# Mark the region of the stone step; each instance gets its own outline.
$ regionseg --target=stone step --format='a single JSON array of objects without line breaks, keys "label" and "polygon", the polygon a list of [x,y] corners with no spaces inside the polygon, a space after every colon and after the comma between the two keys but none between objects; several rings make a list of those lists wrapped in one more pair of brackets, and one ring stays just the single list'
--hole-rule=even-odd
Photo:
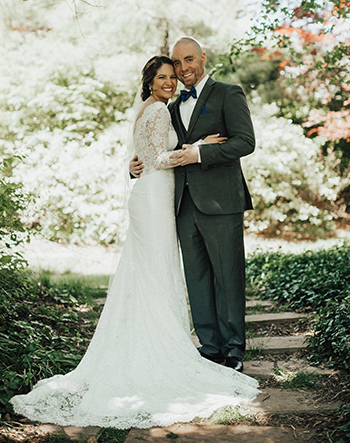
[{"label": "stone step", "polygon": [[[280,353],[293,353],[306,348],[305,338],[304,334],[299,336],[292,336],[284,337],[286,336],[274,337],[264,337],[252,338],[247,340],[247,350],[254,350],[258,349],[263,353],[279,354]],[[193,334],[192,337],[192,341],[197,348],[201,346],[199,340],[197,336]]]},{"label": "stone step", "polygon": [[275,363],[271,361],[259,360],[251,360],[249,361],[244,361],[244,374],[248,375],[257,379],[262,380],[268,379],[274,376],[275,372],[274,373]]},{"label": "stone step", "polygon": [[296,359],[292,359],[287,361],[280,361],[252,360],[244,362],[244,373],[250,376],[261,380],[268,379],[275,376],[275,368],[279,368],[283,372],[285,372],[291,375],[295,375],[299,372],[315,373],[322,375],[333,375],[337,373],[337,371],[331,369],[316,367],[309,365],[306,360]]},{"label": "stone step", "polygon": [[274,303],[268,300],[267,300],[249,299],[251,300],[247,300],[246,305],[247,308],[254,308],[258,306],[259,307],[272,307]]},{"label": "stone step", "polygon": [[337,410],[341,407],[341,401],[331,402],[325,402],[315,399],[316,394],[312,391],[270,388],[266,388],[258,395],[257,399],[248,406],[244,408],[241,408],[243,414],[263,414],[261,415],[281,413],[282,414],[293,413],[297,411],[300,412],[312,414]]},{"label": "stone step", "polygon": [[[246,307],[248,308],[263,307],[269,307],[273,306],[273,303],[271,301],[265,300],[257,300],[251,299],[253,300],[248,300],[246,303]],[[102,298],[97,298],[93,300],[94,302],[95,303],[100,305],[105,304],[106,298],[107,297],[100,297]],[[108,287],[104,288],[107,292]]]},{"label": "stone step", "polygon": [[[281,428],[246,426],[242,427],[236,426],[224,426],[205,424],[196,425],[188,424],[180,424],[165,428],[153,428],[146,430],[133,429],[129,434],[125,443],[130,443],[142,440],[149,442],[165,441],[161,438],[175,438],[179,441],[190,442],[212,442],[212,441],[225,443],[231,442],[230,438],[235,437],[234,442],[280,442],[299,441],[297,440],[289,440],[289,435]],[[283,390],[271,388],[267,388],[262,391],[250,405],[240,409],[242,415],[264,416],[279,413],[283,414],[305,413],[311,414],[334,411],[340,408],[341,402],[326,403],[314,399],[314,394],[307,391],[296,391],[287,389]],[[55,425],[38,425],[38,434],[55,434],[68,436],[73,441],[88,439],[92,442],[92,437],[96,437],[101,428],[97,427],[79,427],[73,426],[63,427]],[[296,436],[298,432],[290,435]],[[178,437],[170,435],[175,433]],[[298,430],[302,433],[307,431]]]},{"label": "stone step", "polygon": [[305,340],[306,336],[302,335],[292,336],[268,337],[262,337],[252,338],[247,340],[247,349],[253,350],[258,349],[263,353],[279,354],[280,353],[293,353],[306,348]]},{"label": "stone step", "polygon": [[43,435],[50,434],[61,435],[69,438],[73,441],[85,441],[97,436],[101,428],[94,426],[81,427],[73,426],[61,426],[50,424],[42,424],[44,425],[39,425],[37,429],[39,434],[45,434]]},{"label": "stone step", "polygon": [[246,323],[251,323],[259,325],[281,324],[297,322],[308,317],[308,315],[299,313],[291,312],[283,312],[279,313],[266,313],[262,314],[246,315],[245,318]]},{"label": "stone step", "polygon": [[181,424],[177,424],[172,426],[164,428],[138,429],[132,429],[124,443],[138,443],[141,441],[152,443],[169,442],[175,439],[177,443],[214,443],[280,443],[295,443],[309,441],[316,433],[307,429],[293,429],[282,427],[254,426],[239,425],[235,426],[223,425],[182,424]]}]

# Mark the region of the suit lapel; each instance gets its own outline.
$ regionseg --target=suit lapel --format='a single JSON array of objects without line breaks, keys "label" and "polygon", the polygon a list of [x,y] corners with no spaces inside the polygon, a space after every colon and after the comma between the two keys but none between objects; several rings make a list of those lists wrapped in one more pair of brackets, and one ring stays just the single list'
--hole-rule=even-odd
[{"label": "suit lapel", "polygon": [[187,139],[189,138],[192,131],[201,113],[202,107],[204,106],[208,99],[214,88],[213,87],[215,83],[213,79],[209,77],[198,99],[194,109],[190,120],[189,127],[187,133]]},{"label": "suit lapel", "polygon": [[179,140],[179,146],[181,146],[185,143],[186,137],[186,130],[183,124],[180,113],[179,106],[181,102],[181,97],[179,96],[175,101],[172,106],[171,105],[170,111],[172,118],[172,122],[178,136]]}]

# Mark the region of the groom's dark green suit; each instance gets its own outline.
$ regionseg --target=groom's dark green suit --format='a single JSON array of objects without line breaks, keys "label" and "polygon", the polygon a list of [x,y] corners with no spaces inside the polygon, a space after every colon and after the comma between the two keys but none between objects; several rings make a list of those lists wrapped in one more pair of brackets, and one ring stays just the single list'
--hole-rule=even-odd
[{"label": "groom's dark green suit", "polygon": [[203,352],[208,355],[214,355],[221,352],[225,356],[243,357],[245,349],[245,266],[243,236],[243,211],[252,208],[251,198],[241,169],[240,158],[253,152],[255,145],[254,132],[249,111],[243,91],[239,86],[215,81],[209,77],[196,103],[187,132],[182,122],[179,108],[181,101],[180,97],[168,107],[172,116],[172,122],[179,139],[178,150],[185,144],[190,144],[209,135],[218,133],[229,138],[224,144],[205,144],[200,146],[201,163],[197,163],[175,168],[175,207],[177,218],[177,227],[183,256],[186,279],[195,329],[201,343]]}]

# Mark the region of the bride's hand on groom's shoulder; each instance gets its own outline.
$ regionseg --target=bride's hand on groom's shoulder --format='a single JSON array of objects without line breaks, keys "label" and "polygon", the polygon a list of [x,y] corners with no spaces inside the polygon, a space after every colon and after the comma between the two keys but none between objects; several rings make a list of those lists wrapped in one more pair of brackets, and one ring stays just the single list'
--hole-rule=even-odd
[{"label": "bride's hand on groom's shoulder", "polygon": [[139,161],[137,156],[135,155],[131,160],[129,164],[129,171],[134,177],[138,178],[141,176],[144,167],[142,161]]}]

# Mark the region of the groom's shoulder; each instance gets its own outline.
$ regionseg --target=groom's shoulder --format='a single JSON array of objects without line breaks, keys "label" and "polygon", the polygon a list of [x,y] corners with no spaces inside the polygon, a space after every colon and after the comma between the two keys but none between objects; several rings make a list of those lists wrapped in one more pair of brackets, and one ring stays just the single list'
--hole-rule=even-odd
[{"label": "groom's shoulder", "polygon": [[222,91],[227,92],[227,90],[236,91],[242,91],[242,87],[239,85],[231,83],[219,81],[214,79],[212,79],[214,83],[215,89],[218,91]]}]

